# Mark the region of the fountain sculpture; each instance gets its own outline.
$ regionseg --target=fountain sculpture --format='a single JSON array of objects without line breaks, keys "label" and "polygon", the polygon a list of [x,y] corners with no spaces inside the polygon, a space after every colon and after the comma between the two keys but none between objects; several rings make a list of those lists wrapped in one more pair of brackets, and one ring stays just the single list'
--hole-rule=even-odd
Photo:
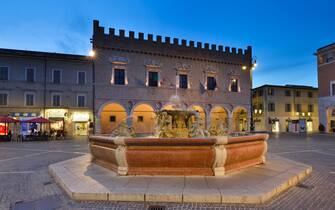
[{"label": "fountain sculpture", "polygon": [[267,134],[261,134],[234,136],[227,135],[222,123],[215,127],[211,127],[208,131],[204,129],[203,123],[196,111],[186,110],[183,106],[178,96],[176,95],[170,98],[174,105],[172,110],[161,110],[156,113],[156,131],[154,136],[146,137],[137,137],[131,128],[124,122],[119,125],[114,131],[111,136],[102,136],[94,135],[89,137],[90,141],[90,149],[92,157],[92,161],[97,164],[115,171],[119,175],[194,175],[217,176],[221,175],[255,165],[265,163],[265,157],[267,149]]}]

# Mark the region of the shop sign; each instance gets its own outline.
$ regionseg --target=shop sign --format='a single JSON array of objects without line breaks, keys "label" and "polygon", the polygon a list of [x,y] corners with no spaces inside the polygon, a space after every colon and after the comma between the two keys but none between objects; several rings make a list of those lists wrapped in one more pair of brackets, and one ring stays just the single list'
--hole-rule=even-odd
[{"label": "shop sign", "polygon": [[51,109],[46,111],[48,117],[51,118],[49,117],[54,118],[64,118],[67,114],[67,110],[63,109]]},{"label": "shop sign", "polygon": [[38,113],[29,113],[17,112],[14,112],[10,113],[10,116],[13,117],[37,117],[41,115]]},{"label": "shop sign", "polygon": [[89,113],[84,113],[74,112],[73,115],[72,120],[75,122],[85,122],[89,121]]}]

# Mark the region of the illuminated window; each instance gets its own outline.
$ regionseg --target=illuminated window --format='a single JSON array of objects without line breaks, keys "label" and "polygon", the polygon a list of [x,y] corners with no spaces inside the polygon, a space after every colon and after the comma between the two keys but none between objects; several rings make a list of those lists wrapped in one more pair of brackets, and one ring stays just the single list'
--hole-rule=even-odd
[{"label": "illuminated window", "polygon": [[186,74],[179,74],[179,88],[186,89],[188,88],[188,75]]},{"label": "illuminated window", "polygon": [[158,76],[159,78],[158,72],[153,71],[149,71],[148,74],[148,86],[153,87],[158,87]]},{"label": "illuminated window", "polygon": [[9,79],[9,72],[8,67],[0,67],[0,80],[4,81]]},{"label": "illuminated window", "polygon": [[275,89],[272,88],[268,89],[268,95],[274,95],[274,90]]},{"label": "illuminated window", "polygon": [[82,85],[84,85],[86,82],[86,72],[82,71],[78,71],[77,74],[77,84]]},{"label": "illuminated window", "polygon": [[114,69],[114,84],[119,85],[125,85],[125,70],[123,69]]},{"label": "illuminated window", "polygon": [[8,104],[8,94],[6,93],[0,93],[0,106],[7,106]]},{"label": "illuminated window", "polygon": [[34,82],[35,80],[35,69],[33,68],[26,68],[26,81],[29,82]]},{"label": "illuminated window", "polygon": [[233,92],[239,92],[239,81],[236,79],[232,79],[230,85],[230,91]]},{"label": "illuminated window", "polygon": [[215,77],[211,76],[208,76],[207,79],[207,90],[215,90],[215,89],[217,85]]}]

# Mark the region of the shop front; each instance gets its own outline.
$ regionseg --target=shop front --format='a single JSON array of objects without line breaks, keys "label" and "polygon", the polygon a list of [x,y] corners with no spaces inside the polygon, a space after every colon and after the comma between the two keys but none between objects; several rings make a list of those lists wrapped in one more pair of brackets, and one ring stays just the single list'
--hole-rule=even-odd
[{"label": "shop front", "polygon": [[[9,115],[14,118],[21,121],[26,121],[41,116],[40,113],[36,112],[13,112],[9,114]],[[19,130],[19,135],[23,135],[24,136],[28,135],[34,131],[40,129],[40,125],[39,125],[35,123],[28,124],[30,123],[20,123]]]},{"label": "shop front", "polygon": [[66,118],[68,114],[68,110],[66,109],[46,109],[45,113],[45,117],[49,119],[49,120],[53,122],[50,124],[50,128],[51,132],[57,134],[57,135],[61,135],[62,133],[64,136],[66,131],[65,127],[66,121],[65,117]]},{"label": "shop front", "polygon": [[88,134],[90,120],[89,113],[87,112],[74,112],[72,116],[72,120],[74,128],[74,130],[73,134],[76,136],[87,136]]},{"label": "shop front", "polygon": [[269,121],[271,125],[271,130],[273,133],[277,133],[280,132],[280,123],[279,119],[275,118],[274,119],[270,119]]}]

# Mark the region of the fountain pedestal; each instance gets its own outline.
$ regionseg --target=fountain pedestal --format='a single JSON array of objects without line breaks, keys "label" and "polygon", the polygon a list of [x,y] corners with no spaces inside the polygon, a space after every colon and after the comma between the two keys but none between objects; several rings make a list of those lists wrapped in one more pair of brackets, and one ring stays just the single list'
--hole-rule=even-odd
[{"label": "fountain pedestal", "polygon": [[92,161],[97,164],[110,169],[121,175],[193,175],[216,176],[221,175],[254,165],[264,163],[267,146],[266,141],[269,135],[265,134],[259,134],[247,136],[231,137],[226,136],[201,138],[139,138],[94,136],[90,136],[90,148],[92,156]]}]

